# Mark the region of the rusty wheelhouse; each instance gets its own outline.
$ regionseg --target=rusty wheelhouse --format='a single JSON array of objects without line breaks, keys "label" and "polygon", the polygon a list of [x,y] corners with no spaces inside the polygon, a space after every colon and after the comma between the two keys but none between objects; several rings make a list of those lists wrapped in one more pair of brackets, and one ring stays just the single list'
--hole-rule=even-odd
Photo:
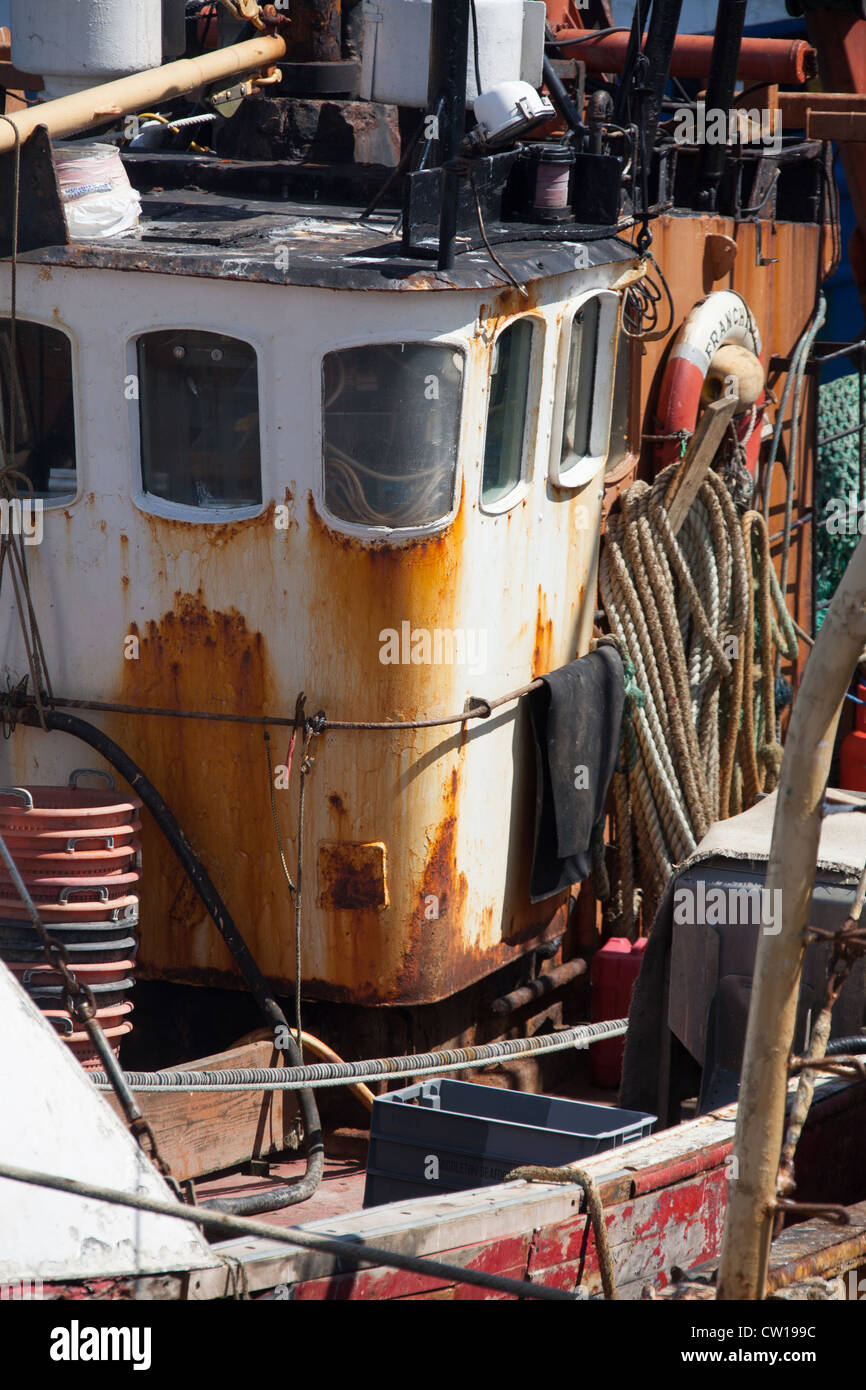
[{"label": "rusty wheelhouse", "polygon": [[[529,887],[536,822],[536,751],[525,697],[545,677],[588,653],[604,622],[597,583],[607,521],[621,494],[665,463],[683,463],[706,397],[730,378],[719,349],[743,349],[760,382],[730,428],[753,482],[771,443],[837,247],[828,153],[789,94],[767,87],[780,139],[766,144],[752,128],[716,148],[672,135],[666,79],[702,72],[707,48],[677,36],[678,3],[656,4],[636,76],[640,35],[590,38],[568,8],[509,0],[433,0],[419,68],[416,7],[390,2],[358,26],[334,5],[304,4],[293,29],[277,7],[229,0],[236,41],[214,48],[207,4],[187,27],[187,57],[170,68],[104,56],[107,85],[90,94],[57,43],[44,77],[48,100],[0,123],[0,177],[13,195],[0,214],[0,412],[3,519],[20,526],[28,583],[1,595],[0,789],[63,788],[83,761],[76,731],[145,801],[141,819],[97,826],[55,906],[56,845],[43,834],[21,859],[33,906],[61,931],[137,928],[137,1020],[125,1066],[193,1069],[179,1106],[135,1071],[152,1142],[181,1181],[211,1180],[206,1198],[237,1214],[248,1197],[227,1194],[214,1173],[298,1149],[302,1118],[308,1149],[288,1188],[253,1198],[274,1209],[315,1191],[325,1163],[309,1075],[291,1093],[254,1090],[281,1063],[371,1056],[410,1063],[426,1049],[462,1048],[461,1075],[524,1091],[576,1086],[573,1072],[542,1072],[542,1052],[555,1034],[583,1047],[581,979],[601,938],[602,853],[592,876],[543,896]],[[735,1109],[722,1109],[588,1163],[584,1203],[545,1170],[524,1188],[418,1199],[417,1251],[557,1288],[611,1292],[614,1265],[623,1297],[669,1284],[674,1262],[708,1280],[720,1246]],[[268,1256],[259,1231],[228,1245],[259,1296],[285,1285],[297,1299],[458,1296],[454,1270],[344,1273],[340,1251]],[[765,482],[771,544],[784,534],[783,604],[811,628],[813,438],[788,426],[785,462]],[[799,86],[814,72],[808,45],[741,45],[744,7],[734,4],[718,20],[707,99],[732,107],[738,77]],[[819,1185],[822,1143],[863,1129],[858,1087],[822,1086],[796,1178],[808,1201]],[[91,196],[101,159],[141,206],[120,234],[78,235],[74,201]],[[317,1220],[395,1250],[402,1238],[394,1208],[331,1212],[325,1203],[307,1223],[315,1247]],[[831,1256],[809,1231],[814,1269],[842,1272],[866,1249],[866,1222],[847,1168],[833,1187],[857,1228],[851,1251]],[[226,1271],[191,1241],[175,1259],[197,1277],[181,1296],[224,1297]],[[360,1148],[331,1097],[321,1100],[330,1155]],[[777,1249],[770,1285],[797,1282],[797,1244]],[[85,907],[81,898],[113,856],[126,872]],[[207,1074],[234,1068],[239,1094],[213,1099]],[[378,1063],[346,1103],[370,1108]],[[114,986],[128,959],[84,967]],[[645,932],[665,885],[644,883]],[[800,376],[795,411],[813,408],[813,379]],[[147,1297],[162,1268],[154,1254],[138,1285]],[[129,1121],[134,1110],[117,1077],[113,1107]],[[610,1249],[600,1230],[600,1203],[614,1209]],[[496,24],[513,34],[507,57],[497,52]],[[297,1039],[278,1039],[297,1002]]]}]

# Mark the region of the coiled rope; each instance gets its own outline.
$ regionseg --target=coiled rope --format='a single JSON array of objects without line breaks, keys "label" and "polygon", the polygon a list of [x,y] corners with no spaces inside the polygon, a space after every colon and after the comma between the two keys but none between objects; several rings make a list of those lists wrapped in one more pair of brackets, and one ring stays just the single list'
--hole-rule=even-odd
[{"label": "coiled rope", "polygon": [[775,787],[781,755],[775,728],[774,669],[777,651],[790,659],[796,656],[796,638],[770,558],[766,524],[757,511],[740,518],[723,478],[711,468],[677,536],[671,528],[665,500],[677,464],[671,464],[651,485],[638,481],[622,497],[620,511],[609,518],[600,568],[600,597],[625,663],[626,687],[621,753],[612,788],[618,867],[610,908],[619,932],[633,938],[635,930],[635,878],[642,880],[651,905],[656,905],[675,866],[691,854],[712,823],[752,803],[760,791]]}]

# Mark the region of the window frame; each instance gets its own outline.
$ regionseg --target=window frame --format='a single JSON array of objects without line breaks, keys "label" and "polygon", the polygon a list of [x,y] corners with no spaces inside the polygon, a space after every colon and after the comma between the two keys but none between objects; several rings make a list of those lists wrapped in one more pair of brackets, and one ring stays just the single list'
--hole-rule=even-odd
[{"label": "window frame", "polygon": [[[560,350],[555,387],[549,468],[550,481],[555,486],[566,488],[581,487],[592,481],[605,465],[609,450],[615,367],[621,315],[621,297],[616,290],[596,287],[576,297],[563,316],[559,341]],[[567,468],[562,469],[561,460],[567,391],[572,348],[572,329],[575,316],[589,301],[596,298],[600,300],[597,356],[593,388],[600,374],[611,383],[605,402],[601,402],[597,392],[591,395],[592,407],[589,424],[589,446],[592,452],[581,456]],[[603,403],[604,415],[598,412]]]},{"label": "window frame", "polygon": [[[128,400],[129,454],[132,475],[131,500],[141,511],[169,520],[177,520],[210,525],[253,519],[265,513],[271,504],[266,479],[266,422],[263,376],[264,353],[261,342],[255,338],[226,332],[225,327],[205,322],[174,321],[150,326],[137,332],[127,340],[125,356],[127,382],[131,376],[136,379],[138,395]],[[141,339],[166,332],[198,332],[235,340],[252,349],[256,362],[259,420],[259,459],[262,499],[259,504],[233,507],[199,506],[170,502],[144,489],[141,435],[141,385],[138,362],[138,344]]]},{"label": "window frame", "polygon": [[[71,497],[55,500],[39,498],[43,512],[67,509],[79,502],[85,491],[85,481],[83,475],[83,459],[86,452],[83,447],[83,413],[79,384],[81,380],[81,368],[79,346],[77,336],[68,324],[53,317],[49,319],[38,315],[30,314],[22,315],[19,311],[16,316],[17,325],[26,323],[61,333],[70,345],[70,357],[75,455],[76,489]],[[0,312],[0,320],[10,322],[11,314]]]},{"label": "window frame", "polygon": [[[466,338],[453,332],[437,336],[414,337],[391,332],[369,332],[319,345],[312,355],[313,390],[317,408],[312,412],[314,421],[314,456],[318,458],[318,465],[315,469],[313,495],[316,508],[330,530],[369,541],[389,539],[398,541],[440,532],[453,523],[459,509],[462,487],[465,434],[470,413],[468,406],[469,373],[472,369],[472,358]],[[330,512],[326,504],[324,441],[324,410],[322,390],[324,359],[332,353],[362,347],[384,347],[400,343],[421,346],[448,348],[460,354],[463,364],[453,491],[449,510],[442,518],[426,523],[409,527],[390,527],[351,522]]]},{"label": "window frame", "polygon": [[630,387],[627,408],[626,433],[626,447],[620,461],[611,469],[607,468],[610,455],[610,446],[605,461],[605,488],[616,484],[635,471],[640,451],[640,412],[639,408],[640,390],[640,355],[636,349],[637,338],[623,332],[623,320],[620,316],[620,326],[617,338],[617,354],[614,366],[614,389],[611,400],[613,407],[616,391],[616,374],[621,353],[625,353],[629,359]]},{"label": "window frame", "polygon": [[[478,488],[478,504],[482,514],[501,515],[520,503],[527,494],[534,475],[539,442],[541,415],[540,411],[547,329],[547,321],[541,313],[527,313],[514,316],[498,330],[492,342],[487,356],[482,406],[483,416]],[[524,430],[521,451],[521,473],[513,488],[502,497],[493,502],[483,501],[484,467],[492,383],[492,359],[495,346],[503,334],[516,324],[529,320],[532,332]]]}]

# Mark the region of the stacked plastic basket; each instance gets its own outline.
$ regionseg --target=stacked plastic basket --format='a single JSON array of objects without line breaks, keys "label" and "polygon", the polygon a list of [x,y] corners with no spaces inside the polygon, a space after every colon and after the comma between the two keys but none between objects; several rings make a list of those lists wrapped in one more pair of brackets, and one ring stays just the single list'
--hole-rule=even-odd
[{"label": "stacked plastic basket", "polygon": [[[80,770],[72,774],[68,787],[42,786],[0,788],[0,831],[46,931],[66,948],[70,970],[94,992],[98,1018],[117,1055],[122,1038],[131,1031],[133,975],[138,942],[140,859],[140,801],[132,796],[120,798],[108,773]],[[41,940],[5,865],[0,861],[0,956],[86,1069],[101,1065],[85,1031],[77,1027],[65,1004],[63,978],[46,959]],[[83,776],[105,778],[107,791],[78,786]]]}]

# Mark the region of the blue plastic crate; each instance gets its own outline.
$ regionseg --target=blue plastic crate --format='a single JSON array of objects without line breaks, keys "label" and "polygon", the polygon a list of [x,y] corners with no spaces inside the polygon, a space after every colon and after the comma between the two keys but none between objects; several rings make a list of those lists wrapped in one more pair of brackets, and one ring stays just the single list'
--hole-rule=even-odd
[{"label": "blue plastic crate", "polygon": [[440,1192],[464,1190],[502,1182],[511,1169],[523,1164],[562,1165],[618,1146],[651,1133],[657,1117],[644,1113],[449,1080],[430,1080],[378,1097],[373,1105],[364,1207]]}]

